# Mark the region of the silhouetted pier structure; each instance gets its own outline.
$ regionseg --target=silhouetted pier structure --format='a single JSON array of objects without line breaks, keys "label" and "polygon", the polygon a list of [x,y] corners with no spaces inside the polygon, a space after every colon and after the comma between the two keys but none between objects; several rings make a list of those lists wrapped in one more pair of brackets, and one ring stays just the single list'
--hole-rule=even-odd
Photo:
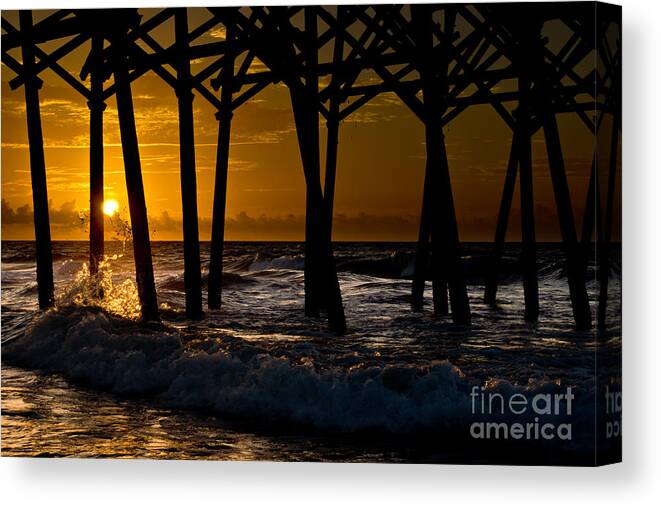
[{"label": "silhouetted pier structure", "polygon": [[[580,330],[592,327],[593,316],[586,288],[586,268],[592,241],[599,245],[599,326],[605,322],[621,109],[620,86],[621,59],[620,22],[618,9],[587,2],[539,4],[477,4],[207,8],[202,22],[192,27],[187,8],[166,8],[144,17],[135,9],[52,11],[35,24],[32,11],[20,11],[18,27],[3,15],[2,62],[17,75],[9,82],[13,89],[24,86],[33,194],[40,308],[53,305],[53,281],[46,176],[39,104],[40,74],[48,68],[87,99],[90,111],[90,269],[95,273],[103,254],[103,114],[108,98],[116,97],[131,218],[137,283],[144,319],[158,319],[158,306],[131,88],[131,83],[149,71],[156,74],[175,92],[178,102],[186,314],[191,318],[203,317],[194,135],[193,101],[196,96],[214,106],[219,126],[214,193],[208,289],[208,308],[222,308],[221,282],[231,125],[234,111],[272,83],[285,83],[290,94],[306,188],[305,253],[305,315],[317,317],[325,311],[331,329],[341,334],[347,329],[332,248],[332,222],[340,123],[379,94],[392,93],[421,121],[425,132],[426,164],[411,301],[413,310],[423,310],[425,279],[432,278],[434,314],[450,315],[456,324],[470,325],[471,312],[461,258],[462,252],[443,129],[468,108],[489,104],[513,133],[483,302],[496,305],[500,265],[517,178],[520,192],[525,321],[536,322],[539,312],[533,185],[532,135],[542,130],[563,244],[574,321]],[[577,115],[596,138],[610,144],[608,164],[601,163],[596,147],[579,238],[556,117],[561,114]],[[64,69],[59,60],[86,43],[90,53],[81,69]],[[172,44],[165,46],[151,33],[173,22]],[[566,34],[560,44],[550,42],[544,28],[560,24]],[[323,181],[319,121],[325,119],[327,138]],[[225,37],[213,42],[198,42],[203,35],[222,28]],[[213,58],[193,75],[191,60]],[[38,46],[47,41],[62,41],[49,54]],[[600,129],[604,116],[611,116],[611,131],[606,135]]]}]

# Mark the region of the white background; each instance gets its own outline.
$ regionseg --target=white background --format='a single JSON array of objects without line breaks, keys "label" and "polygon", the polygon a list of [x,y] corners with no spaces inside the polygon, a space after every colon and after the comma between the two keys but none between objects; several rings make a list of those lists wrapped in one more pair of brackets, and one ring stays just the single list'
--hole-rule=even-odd
[{"label": "white background", "polygon": [[[39,504],[48,505],[141,503],[183,505],[231,501],[300,504],[420,504],[421,499],[439,504],[540,505],[593,504],[616,505],[661,504],[660,436],[661,372],[660,277],[661,190],[660,185],[661,111],[659,107],[661,92],[661,20],[658,0],[622,0],[624,51],[624,257],[624,464],[602,468],[531,468],[496,466],[303,464],[228,462],[105,461],[0,458],[0,496],[5,504]],[[108,2],[37,1],[16,2],[1,0],[2,9],[63,7],[144,6],[222,4],[220,0]],[[275,3],[251,0],[243,3]]]}]

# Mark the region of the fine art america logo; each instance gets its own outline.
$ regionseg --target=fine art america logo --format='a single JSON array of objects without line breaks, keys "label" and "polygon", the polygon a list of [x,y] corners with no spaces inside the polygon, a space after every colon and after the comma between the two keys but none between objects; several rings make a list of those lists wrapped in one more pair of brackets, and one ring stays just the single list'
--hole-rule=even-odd
[{"label": "fine art america logo", "polygon": [[556,423],[548,421],[550,416],[560,420],[565,420],[572,415],[572,403],[575,397],[571,387],[567,387],[565,393],[539,393],[530,398],[520,393],[515,393],[508,396],[495,392],[485,392],[485,387],[474,386],[471,391],[471,413],[478,418],[504,419],[508,421],[477,421],[471,424],[470,429],[471,437],[477,439],[554,440],[552,439],[572,440],[572,423]]},{"label": "fine art america logo", "polygon": [[622,422],[621,418],[622,414],[622,394],[620,390],[612,391],[609,386],[606,386],[605,396],[606,430],[606,439],[617,438],[621,436],[621,426]]}]

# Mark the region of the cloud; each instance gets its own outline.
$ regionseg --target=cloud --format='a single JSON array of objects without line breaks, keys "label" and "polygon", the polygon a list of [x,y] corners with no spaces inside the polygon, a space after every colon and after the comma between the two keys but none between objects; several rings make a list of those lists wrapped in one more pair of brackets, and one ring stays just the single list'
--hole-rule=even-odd
[{"label": "cloud", "polygon": [[209,34],[212,38],[223,39],[227,38],[226,37],[226,31],[224,26],[220,25],[210,31]]},{"label": "cloud", "polygon": [[[348,241],[416,241],[418,232],[419,216],[411,214],[379,214],[365,213],[351,214],[336,213],[333,222],[333,240]],[[226,217],[225,228],[227,240],[250,240],[265,241],[278,240],[301,241],[305,234],[305,216],[292,214],[276,216],[259,215],[255,217],[243,211],[232,217]],[[54,239],[86,239],[87,235],[85,213],[76,209],[74,199],[56,208],[49,204],[50,224]],[[29,239],[33,237],[33,215],[31,206],[27,204],[14,208],[2,198],[2,217],[3,235],[5,239]],[[458,217],[462,241],[488,241],[493,239],[496,216],[488,218],[464,215]],[[166,210],[159,215],[148,216],[152,240],[182,240],[182,221],[180,216],[171,216]],[[552,207],[538,204],[535,208],[535,218],[538,241],[555,241],[560,239],[557,215]],[[520,241],[520,208],[514,207],[510,212],[507,240]],[[199,217],[200,240],[210,240],[211,217]],[[616,213],[614,226],[615,240],[619,240],[621,227],[620,216]],[[579,232],[582,219],[582,209],[578,209],[575,218]],[[106,227],[108,234],[114,229],[109,222]]]},{"label": "cloud", "polygon": [[52,206],[52,201],[49,201],[49,215],[51,224],[62,226],[74,226],[79,227],[83,226],[83,219],[80,212],[76,210],[75,199],[62,204],[58,210]]},{"label": "cloud", "polygon": [[293,192],[297,190],[294,188],[247,188],[240,191],[252,193],[270,193],[289,192]]},{"label": "cloud", "polygon": [[[361,213],[354,215],[336,214],[334,218],[334,235],[337,240],[414,240],[417,236],[418,220],[416,216],[383,215]],[[232,217],[227,217],[225,222],[226,238],[236,240],[300,240],[304,238],[305,224],[305,216],[290,214],[278,216],[269,216],[265,215],[251,216],[245,210]],[[160,216],[150,218],[150,228],[154,233],[156,238],[163,238],[172,234],[180,234],[182,229],[181,217],[174,218],[164,211]],[[199,221],[200,233],[202,237],[208,236],[211,226],[211,217],[201,217]]]},{"label": "cloud", "polygon": [[[58,208],[53,207],[52,200],[49,203],[49,220],[52,227],[68,228],[81,227],[84,225],[84,219],[76,208],[76,204],[75,200],[65,202]],[[11,207],[7,200],[2,199],[1,204],[2,225],[33,225],[33,213],[32,206],[28,204],[20,206],[15,209]]]},{"label": "cloud", "polygon": [[31,207],[27,204],[19,207],[15,210],[9,206],[8,202],[4,199],[1,200],[1,215],[3,224],[29,224],[33,223],[33,215]]}]

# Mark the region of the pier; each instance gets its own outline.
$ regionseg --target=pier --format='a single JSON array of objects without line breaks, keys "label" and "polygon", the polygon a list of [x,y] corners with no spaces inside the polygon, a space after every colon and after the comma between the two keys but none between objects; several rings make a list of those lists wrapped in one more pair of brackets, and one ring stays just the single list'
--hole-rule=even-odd
[{"label": "pier", "polygon": [[[90,138],[89,165],[90,196],[89,265],[94,274],[103,258],[104,111],[109,100],[116,100],[129,205],[137,285],[143,320],[159,320],[159,315],[131,83],[150,71],[160,78],[177,98],[178,112],[186,316],[191,319],[204,318],[197,201],[194,100],[207,101],[215,109],[218,129],[207,302],[209,310],[222,310],[222,268],[232,120],[236,111],[270,85],[285,84],[290,95],[306,192],[304,313],[311,318],[326,316],[329,330],[342,335],[352,325],[346,321],[332,244],[334,199],[342,123],[380,94],[394,95],[423,125],[426,161],[424,183],[420,193],[420,223],[411,292],[411,311],[423,312],[425,280],[431,279],[434,315],[449,316],[456,325],[471,325],[471,310],[462,263],[462,247],[452,188],[453,167],[446,150],[445,131],[468,108],[487,105],[493,108],[502,122],[494,127],[512,132],[509,158],[502,168],[503,187],[485,283],[484,304],[496,306],[503,250],[518,181],[521,213],[521,261],[525,299],[525,321],[536,323],[540,309],[531,138],[542,133],[561,237],[574,324],[580,330],[606,326],[610,248],[613,240],[614,200],[621,126],[621,47],[619,10],[587,3],[523,4],[454,4],[199,8],[206,15],[198,25],[191,22],[188,8],[151,9],[148,17],[136,9],[53,10],[36,22],[32,11],[20,11],[17,24],[2,14],[2,64],[14,74],[9,87],[24,91],[32,184],[39,307],[45,309],[54,305],[53,265],[48,208],[48,168],[45,163],[40,108],[41,73],[50,70],[88,101]],[[560,115],[575,115],[596,139],[583,217],[574,215],[558,122]],[[596,249],[598,293],[596,307],[591,307],[586,284],[588,260]],[[569,35],[561,46],[551,44],[543,32],[547,23],[561,23]],[[82,68],[65,68],[61,60],[79,47],[90,47]],[[200,42],[201,36],[218,29],[225,35],[215,42]],[[158,41],[155,30],[172,30],[170,46]],[[209,63],[193,74],[190,62],[207,57]],[[322,135],[327,137],[325,154],[319,149]],[[46,42],[54,43],[49,53],[40,46]],[[609,157],[598,156],[599,144]]]}]

